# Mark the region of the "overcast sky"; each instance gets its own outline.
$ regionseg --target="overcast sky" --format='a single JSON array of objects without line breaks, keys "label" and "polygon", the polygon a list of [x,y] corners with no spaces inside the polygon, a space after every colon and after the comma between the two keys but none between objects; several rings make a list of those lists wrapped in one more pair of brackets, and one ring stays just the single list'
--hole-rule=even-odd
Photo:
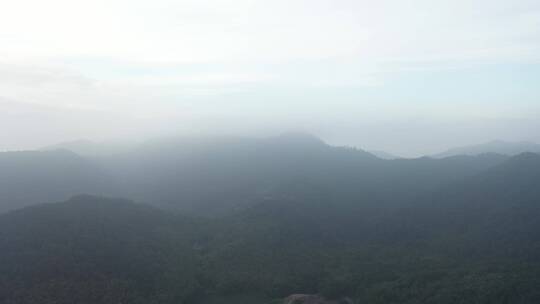
[{"label": "overcast sky", "polygon": [[85,138],[94,140],[139,139],[154,136],[215,133],[250,135],[265,135],[292,130],[311,132],[331,143],[388,151],[408,157],[440,151],[449,147],[498,139],[540,141],[540,0],[270,0],[145,0],[19,0],[0,2],[0,149],[29,149],[61,141]]}]

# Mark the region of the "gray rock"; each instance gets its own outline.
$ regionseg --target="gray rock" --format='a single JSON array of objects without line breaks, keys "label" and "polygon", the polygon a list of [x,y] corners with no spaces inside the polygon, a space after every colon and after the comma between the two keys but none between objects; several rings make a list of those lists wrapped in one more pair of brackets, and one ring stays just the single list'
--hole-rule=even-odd
[{"label": "gray rock", "polygon": [[289,296],[284,300],[283,304],[353,304],[353,301],[349,298],[345,297],[337,300],[329,300],[319,295],[299,294],[294,294]]}]

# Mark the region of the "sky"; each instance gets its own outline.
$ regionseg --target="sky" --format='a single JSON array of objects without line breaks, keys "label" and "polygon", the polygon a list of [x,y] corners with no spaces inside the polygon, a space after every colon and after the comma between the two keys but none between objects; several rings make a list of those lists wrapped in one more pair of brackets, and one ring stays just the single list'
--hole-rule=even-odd
[{"label": "sky", "polygon": [[3,0],[0,4],[0,150],[31,149],[58,142],[80,139],[101,140],[139,140],[156,136],[207,134],[267,135],[298,130],[315,134],[331,144],[386,151],[403,156],[416,156],[438,152],[451,147],[495,140],[540,142],[540,0],[379,0],[375,1],[355,0],[95,0],[91,1],[69,0]]}]

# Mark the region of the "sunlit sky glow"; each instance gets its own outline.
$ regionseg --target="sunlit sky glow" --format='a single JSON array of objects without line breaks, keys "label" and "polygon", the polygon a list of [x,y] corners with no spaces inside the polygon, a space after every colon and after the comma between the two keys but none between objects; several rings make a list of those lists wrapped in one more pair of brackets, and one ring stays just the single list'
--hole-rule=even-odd
[{"label": "sunlit sky glow", "polygon": [[290,130],[302,130],[316,134],[331,143],[387,151],[408,156],[432,153],[453,146],[498,139],[540,141],[540,0],[366,1],[360,0],[155,0],[151,1],[129,0],[18,0],[0,2],[0,149],[28,149],[61,141],[85,138],[96,140],[139,139],[154,136],[216,133],[249,135],[268,134]]}]

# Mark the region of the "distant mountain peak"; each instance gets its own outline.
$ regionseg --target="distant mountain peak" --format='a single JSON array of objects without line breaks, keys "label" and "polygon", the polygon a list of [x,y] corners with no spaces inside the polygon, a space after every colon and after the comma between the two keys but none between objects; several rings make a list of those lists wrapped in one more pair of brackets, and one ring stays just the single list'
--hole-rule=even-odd
[{"label": "distant mountain peak", "polygon": [[521,141],[513,142],[501,140],[493,140],[481,144],[465,146],[448,149],[447,151],[432,156],[436,158],[442,158],[459,155],[477,155],[489,153],[494,153],[512,156],[527,152],[540,152],[540,144],[526,141]]},{"label": "distant mountain peak", "polygon": [[100,143],[85,139],[77,139],[79,140],[68,141],[44,147],[40,149],[42,151],[67,150],[84,157],[89,157],[104,156],[127,151],[134,145],[126,142],[106,143]]},{"label": "distant mountain peak", "polygon": [[309,133],[301,132],[287,132],[279,135],[270,139],[278,142],[281,144],[292,144],[311,145],[322,146],[322,145],[326,146],[327,145],[323,140],[316,136]]}]

